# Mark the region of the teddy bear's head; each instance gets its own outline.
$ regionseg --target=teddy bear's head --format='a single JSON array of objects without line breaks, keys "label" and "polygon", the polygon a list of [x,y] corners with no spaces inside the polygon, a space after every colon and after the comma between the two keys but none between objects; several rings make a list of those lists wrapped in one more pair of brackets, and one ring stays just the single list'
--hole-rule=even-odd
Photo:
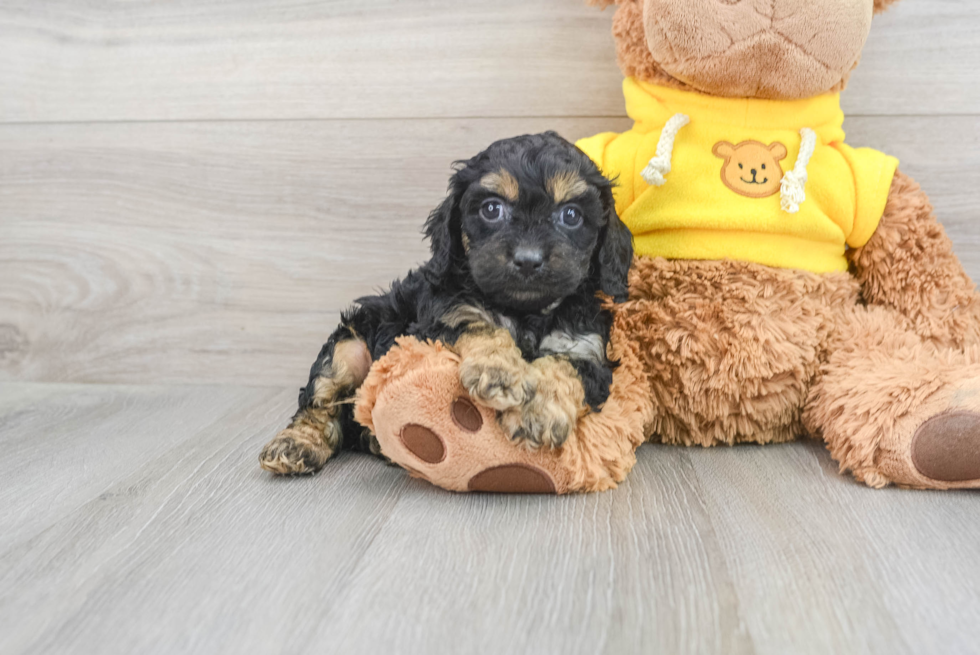
[{"label": "teddy bear's head", "polygon": [[872,16],[898,0],[590,0],[591,5],[619,5],[613,24],[623,73],[647,81],[727,97],[750,97],[772,99],[800,99],[842,89],[858,61],[870,29]]}]

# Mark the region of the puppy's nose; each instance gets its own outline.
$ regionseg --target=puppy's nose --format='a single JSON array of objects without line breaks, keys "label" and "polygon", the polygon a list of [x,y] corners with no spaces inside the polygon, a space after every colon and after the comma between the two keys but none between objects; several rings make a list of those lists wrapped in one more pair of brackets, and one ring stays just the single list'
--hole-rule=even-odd
[{"label": "puppy's nose", "polygon": [[543,254],[541,250],[536,248],[518,248],[515,252],[513,258],[513,263],[523,275],[528,276],[538,271],[543,266]]}]

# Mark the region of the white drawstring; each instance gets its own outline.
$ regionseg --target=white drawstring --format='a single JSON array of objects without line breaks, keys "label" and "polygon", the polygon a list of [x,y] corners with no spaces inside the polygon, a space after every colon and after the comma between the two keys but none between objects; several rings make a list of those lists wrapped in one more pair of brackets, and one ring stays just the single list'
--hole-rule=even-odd
[{"label": "white drawstring", "polygon": [[806,200],[805,187],[808,177],[807,167],[816,147],[816,134],[812,129],[804,128],[800,131],[802,139],[800,151],[794,168],[785,174],[781,181],[781,207],[783,211],[792,214],[799,212],[801,204]]},{"label": "white drawstring", "polygon": [[671,170],[671,163],[675,138],[681,129],[690,122],[689,116],[678,113],[668,120],[661,133],[656,152],[656,156],[651,159],[649,163],[641,173],[642,178],[651,186],[663,186],[666,182],[665,177]]}]

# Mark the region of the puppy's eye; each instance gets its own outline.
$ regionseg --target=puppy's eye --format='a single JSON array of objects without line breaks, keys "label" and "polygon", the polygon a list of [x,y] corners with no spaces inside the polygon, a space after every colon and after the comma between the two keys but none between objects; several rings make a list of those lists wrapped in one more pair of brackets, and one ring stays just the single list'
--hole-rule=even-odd
[{"label": "puppy's eye", "polygon": [[505,217],[505,209],[502,201],[495,199],[488,199],[482,205],[480,211],[481,218],[489,222],[497,222],[501,220]]},{"label": "puppy's eye", "polygon": [[583,221],[583,216],[582,211],[576,206],[570,205],[562,208],[559,213],[558,219],[560,224],[566,228],[573,229],[582,225]]}]

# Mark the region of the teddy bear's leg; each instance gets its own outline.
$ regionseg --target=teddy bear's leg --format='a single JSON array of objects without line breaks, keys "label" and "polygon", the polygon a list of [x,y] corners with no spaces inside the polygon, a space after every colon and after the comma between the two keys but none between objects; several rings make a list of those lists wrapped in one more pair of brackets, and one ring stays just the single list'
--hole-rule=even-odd
[{"label": "teddy bear's leg", "polygon": [[638,257],[631,272],[630,301],[616,307],[616,325],[636,345],[645,368],[655,412],[646,432],[650,439],[673,444],[709,446],[744,442],[771,443],[795,439],[804,432],[801,416],[809,385],[819,367],[827,308],[857,303],[857,285],[847,274],[824,275],[738,262],[697,262]]},{"label": "teddy bear's leg", "polygon": [[924,339],[937,345],[960,349],[980,343],[980,296],[953,251],[952,243],[936,218],[928,197],[914,180],[899,171],[894,178],[885,211],[876,232],[865,246],[848,252],[868,304],[887,307],[908,318],[914,332]]},{"label": "teddy bear's leg", "polygon": [[851,307],[839,316],[828,357],[811,389],[803,419],[810,433],[822,436],[842,470],[851,470],[857,479],[877,488],[891,483],[923,489],[980,488],[980,350],[963,351],[937,346],[916,334],[910,321],[892,309],[877,307]]}]

